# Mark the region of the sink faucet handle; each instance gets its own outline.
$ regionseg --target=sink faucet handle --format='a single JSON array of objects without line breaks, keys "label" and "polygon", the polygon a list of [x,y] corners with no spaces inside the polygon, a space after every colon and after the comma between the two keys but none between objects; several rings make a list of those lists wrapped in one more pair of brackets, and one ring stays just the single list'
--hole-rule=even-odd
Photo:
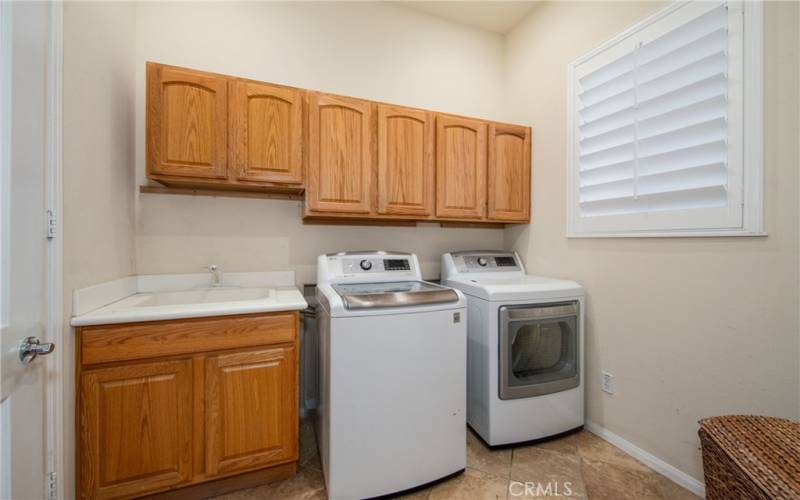
[{"label": "sink faucet handle", "polygon": [[212,264],[207,266],[208,271],[212,274],[212,286],[216,287],[221,286],[222,277],[221,276],[222,272],[220,268],[216,264]]}]

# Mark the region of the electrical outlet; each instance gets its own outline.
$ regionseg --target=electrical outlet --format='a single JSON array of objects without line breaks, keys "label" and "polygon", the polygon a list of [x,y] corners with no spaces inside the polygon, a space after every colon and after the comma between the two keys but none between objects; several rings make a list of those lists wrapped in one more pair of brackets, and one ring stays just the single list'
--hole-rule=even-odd
[{"label": "electrical outlet", "polygon": [[614,376],[608,372],[602,371],[602,381],[601,390],[609,394],[614,394]]}]

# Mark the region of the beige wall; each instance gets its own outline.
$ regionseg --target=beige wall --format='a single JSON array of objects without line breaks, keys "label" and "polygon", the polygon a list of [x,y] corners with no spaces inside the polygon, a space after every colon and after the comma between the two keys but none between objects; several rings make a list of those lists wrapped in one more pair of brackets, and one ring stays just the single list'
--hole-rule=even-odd
[{"label": "beige wall", "polygon": [[65,491],[69,498],[74,490],[74,431],[74,341],[68,324],[73,289],[130,275],[134,273],[134,171],[133,154],[134,20],[134,6],[129,3],[91,3],[69,2],[64,5],[63,126],[63,199],[64,302],[65,328],[64,343],[57,350],[64,358],[65,416],[67,469],[64,478]]},{"label": "beige wall", "polygon": [[[377,100],[487,118],[501,118],[503,107],[503,39],[499,36],[458,25],[387,3],[173,3],[142,3],[137,6],[136,55],[136,162],[138,183],[144,183],[144,156],[145,64],[148,60]],[[195,198],[138,194],[137,212],[137,273],[193,272],[212,262],[227,270],[297,270],[299,283],[314,281],[316,256],[333,250],[381,248],[418,252],[426,277],[437,277],[440,254],[448,250],[502,246],[504,231],[489,229],[441,229],[431,224],[412,228],[391,228],[302,225],[300,202],[223,198]]]},{"label": "beige wall", "polygon": [[[508,36],[506,53],[510,119],[533,124],[533,201],[531,226],[506,229],[506,244],[519,250],[533,272],[579,280],[587,289],[586,345],[587,418],[695,477],[702,478],[696,421],[705,416],[730,413],[755,413],[800,418],[800,387],[798,359],[798,106],[798,4],[768,2],[765,6],[765,222],[769,237],[747,238],[566,239],[565,193],[566,64],[663,6],[657,3],[562,3],[543,3]],[[609,396],[600,391],[601,369],[615,375],[616,394]]]}]

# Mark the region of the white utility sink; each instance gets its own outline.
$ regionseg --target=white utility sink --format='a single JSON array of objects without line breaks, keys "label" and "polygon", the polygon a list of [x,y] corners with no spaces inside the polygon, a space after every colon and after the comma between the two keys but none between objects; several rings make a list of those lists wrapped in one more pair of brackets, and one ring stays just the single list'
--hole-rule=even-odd
[{"label": "white utility sink", "polygon": [[72,326],[81,326],[161,320],[280,311],[301,310],[308,307],[300,291],[293,285],[293,273],[228,273],[225,281],[234,281],[233,285],[226,283],[221,286],[211,286],[207,284],[208,277],[204,275],[177,275],[132,277],[109,285],[102,285],[82,294],[90,295],[91,300],[102,301],[100,291],[109,290],[121,297],[111,301],[104,300],[105,304],[72,318]]},{"label": "white utility sink", "polygon": [[277,294],[276,288],[230,287],[212,287],[180,291],[173,291],[135,294],[133,298],[140,299],[133,307],[143,307],[213,303],[256,300],[261,299],[274,299]]}]

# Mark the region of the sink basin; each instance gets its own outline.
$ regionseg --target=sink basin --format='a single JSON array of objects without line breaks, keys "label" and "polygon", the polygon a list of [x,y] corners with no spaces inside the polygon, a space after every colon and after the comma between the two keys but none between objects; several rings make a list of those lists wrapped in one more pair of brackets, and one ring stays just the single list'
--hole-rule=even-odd
[{"label": "sink basin", "polygon": [[[130,277],[83,289],[74,309],[79,310],[87,303],[96,303],[94,307],[72,318],[72,326],[86,326],[206,317],[292,311],[300,311],[307,307],[306,301],[294,284],[295,278],[292,272],[234,272],[225,274],[225,285],[213,288],[206,273],[165,275],[147,275]],[[105,296],[116,298],[106,301]]]},{"label": "sink basin", "polygon": [[141,300],[137,300],[133,307],[145,307],[179,305],[202,304],[269,299],[275,298],[277,291],[273,288],[216,287],[178,291],[137,294]]}]

